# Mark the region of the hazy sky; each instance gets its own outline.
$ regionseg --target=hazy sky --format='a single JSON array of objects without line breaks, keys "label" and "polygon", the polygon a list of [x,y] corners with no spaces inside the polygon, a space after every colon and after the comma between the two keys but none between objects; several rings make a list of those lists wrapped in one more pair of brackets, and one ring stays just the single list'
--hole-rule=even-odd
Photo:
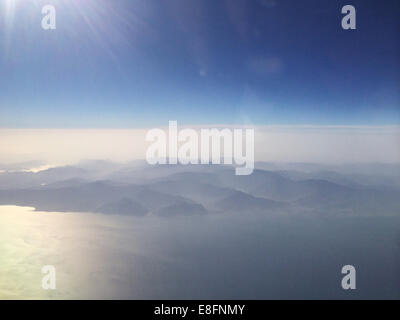
[{"label": "hazy sky", "polygon": [[[367,126],[260,126],[255,128],[255,161],[292,162],[306,162],[331,164],[376,162],[383,163],[400,163],[400,128],[396,126],[373,127]],[[39,160],[51,165],[72,164],[83,159],[105,159],[122,162],[138,159],[145,159],[146,151],[151,142],[146,142],[145,138],[147,129],[0,129],[0,164]],[[178,125],[179,129],[184,128]]]},{"label": "hazy sky", "polygon": [[[400,7],[398,1],[354,0],[350,2],[357,8],[357,30],[342,30],[341,25],[341,8],[349,1],[289,0],[206,0],[198,1],[176,0],[161,1],[117,0],[44,0],[1,0],[0,9],[0,127],[37,128],[133,128],[166,125],[169,119],[186,124],[212,123],[297,124],[383,125],[400,123],[400,74],[399,25]],[[57,29],[52,31],[41,30],[42,6],[53,2],[57,10]]]}]

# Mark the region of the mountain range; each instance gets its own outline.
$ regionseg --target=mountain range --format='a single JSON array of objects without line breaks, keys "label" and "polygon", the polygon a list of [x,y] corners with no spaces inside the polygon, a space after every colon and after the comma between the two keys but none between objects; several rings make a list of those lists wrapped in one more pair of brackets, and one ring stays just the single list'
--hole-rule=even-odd
[{"label": "mountain range", "polygon": [[398,215],[400,211],[400,188],[395,173],[392,179],[376,179],[372,176],[322,170],[309,171],[289,170],[268,170],[258,169],[248,176],[236,176],[230,166],[149,166],[140,162],[122,165],[103,161],[86,161],[73,166],[56,167],[38,172],[21,172],[7,171],[0,174],[0,204],[9,205],[31,206],[41,211],[82,212],[143,216],[153,214],[163,216],[179,215],[184,216],[227,213],[232,214],[291,214],[302,213],[324,215]]}]

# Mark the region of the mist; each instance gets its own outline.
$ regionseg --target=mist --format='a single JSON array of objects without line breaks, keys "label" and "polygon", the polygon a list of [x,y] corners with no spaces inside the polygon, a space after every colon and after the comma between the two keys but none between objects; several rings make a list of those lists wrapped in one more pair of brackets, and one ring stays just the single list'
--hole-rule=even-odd
[{"label": "mist", "polygon": [[[330,164],[370,162],[389,163],[400,163],[400,131],[399,126],[258,126],[252,126],[255,130],[255,161],[292,162],[305,162]],[[103,159],[122,162],[140,159],[145,159],[148,144],[145,139],[147,129],[0,129],[0,152],[2,165],[24,161],[35,161],[39,160],[49,165],[62,165],[75,163],[82,159]],[[214,127],[243,127],[240,125],[217,125]],[[203,128],[211,128],[211,125],[204,125]],[[199,129],[197,124],[193,129]],[[183,128],[190,128],[186,124]]]}]

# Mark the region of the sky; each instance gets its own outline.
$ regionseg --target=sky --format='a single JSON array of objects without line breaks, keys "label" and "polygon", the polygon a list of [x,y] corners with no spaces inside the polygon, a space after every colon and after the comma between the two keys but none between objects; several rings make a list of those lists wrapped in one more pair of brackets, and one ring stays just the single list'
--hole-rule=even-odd
[{"label": "sky", "polygon": [[[400,164],[400,126],[282,126],[277,126],[255,126],[255,162],[264,161],[279,163],[299,162],[303,163],[336,164],[371,163]],[[35,171],[45,169],[49,166],[56,166],[74,164],[84,159],[102,159],[122,163],[134,160],[145,159],[147,149],[151,143],[146,141],[147,129],[101,129],[97,128],[85,129],[0,129],[0,174],[4,164],[15,164],[41,160],[45,166],[32,165],[30,169]],[[167,131],[169,128],[159,127]]]},{"label": "sky", "polygon": [[[375,126],[400,124],[400,6],[398,1],[331,1],[309,0],[296,1],[282,0],[171,0],[165,1],[107,0],[2,0],[0,4],[0,128],[107,128],[120,129],[167,125],[169,120],[177,120],[179,124],[330,125],[362,125]],[[341,26],[341,8],[347,4],[355,5],[357,15],[357,30],[343,30]],[[42,7],[47,4],[54,4],[57,11],[57,29],[44,31],[41,27]]]}]

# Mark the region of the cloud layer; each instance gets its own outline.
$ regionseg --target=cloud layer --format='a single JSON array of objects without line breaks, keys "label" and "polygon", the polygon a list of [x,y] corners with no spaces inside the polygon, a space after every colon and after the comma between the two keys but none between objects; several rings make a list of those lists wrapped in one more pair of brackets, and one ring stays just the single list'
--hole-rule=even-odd
[{"label": "cloud layer", "polygon": [[[257,126],[255,130],[255,161],[291,162],[338,163],[378,162],[383,163],[400,163],[400,126],[395,126]],[[0,156],[3,163],[40,160],[53,164],[68,164],[84,159],[107,159],[115,161],[126,161],[145,158],[147,146],[151,143],[145,142],[146,129],[4,129],[0,129]],[[178,129],[183,128],[178,122]],[[211,127],[206,125],[201,128]]]}]

